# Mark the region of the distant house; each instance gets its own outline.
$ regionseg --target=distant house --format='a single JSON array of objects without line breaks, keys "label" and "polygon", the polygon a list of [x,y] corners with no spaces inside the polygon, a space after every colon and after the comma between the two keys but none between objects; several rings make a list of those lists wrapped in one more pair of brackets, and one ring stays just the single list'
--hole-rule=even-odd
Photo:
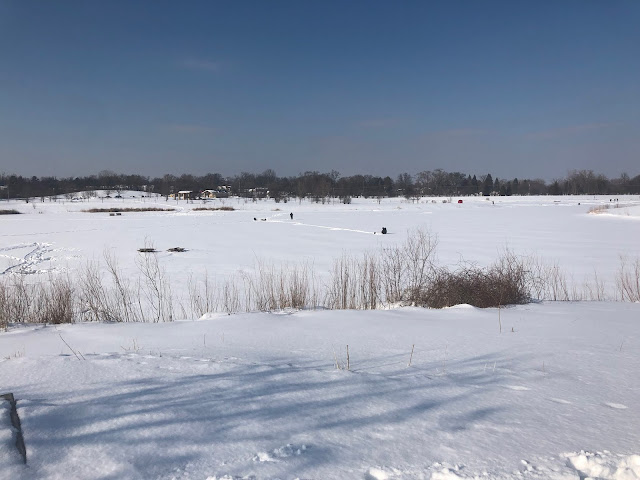
[{"label": "distant house", "polygon": [[267,188],[263,187],[257,187],[255,188],[246,190],[246,196],[257,198],[264,198],[268,196],[269,192]]},{"label": "distant house", "polygon": [[200,197],[204,199],[223,198],[227,198],[229,195],[229,191],[224,187],[218,187],[217,189],[213,189],[205,190],[200,193]]},{"label": "distant house", "polygon": [[176,195],[177,200],[185,200],[194,199],[195,195],[193,191],[189,190],[181,190],[183,191],[179,191]]},{"label": "distant house", "polygon": [[217,197],[217,193],[219,193],[215,190],[208,189],[201,192],[200,196],[202,197],[200,198],[212,199]]}]

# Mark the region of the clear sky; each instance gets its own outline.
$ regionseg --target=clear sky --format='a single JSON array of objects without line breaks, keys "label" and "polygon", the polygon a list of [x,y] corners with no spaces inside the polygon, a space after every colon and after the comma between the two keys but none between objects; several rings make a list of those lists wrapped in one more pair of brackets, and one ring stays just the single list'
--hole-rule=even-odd
[{"label": "clear sky", "polygon": [[560,178],[571,169],[591,169],[611,176],[640,174],[640,0],[483,1],[267,0],[192,1],[134,0],[0,0],[0,172],[42,176],[87,175],[104,169],[148,175],[218,172],[225,175],[274,169],[278,175],[294,175],[309,170],[386,175],[437,169],[510,177]]}]

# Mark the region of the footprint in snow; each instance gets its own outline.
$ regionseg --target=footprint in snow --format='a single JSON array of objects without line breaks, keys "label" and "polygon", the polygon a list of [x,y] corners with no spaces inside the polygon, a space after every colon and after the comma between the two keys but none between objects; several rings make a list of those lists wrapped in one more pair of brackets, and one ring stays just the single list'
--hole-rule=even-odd
[{"label": "footprint in snow", "polygon": [[256,480],[256,477],[253,475],[239,477],[241,476],[236,476],[224,475],[219,477],[214,475],[215,476],[210,476],[205,479],[208,480]]},{"label": "footprint in snow", "polygon": [[308,450],[311,447],[303,444],[299,445],[288,444],[286,445],[275,449],[269,452],[258,452],[253,458],[253,462],[277,462],[282,459],[294,456],[299,456]]},{"label": "footprint in snow", "polygon": [[605,402],[604,405],[610,408],[615,409],[627,409],[628,407],[626,405],[617,403]]},{"label": "footprint in snow", "polygon": [[388,472],[383,469],[375,467],[370,467],[364,475],[364,480],[387,480],[391,479],[393,474]]}]

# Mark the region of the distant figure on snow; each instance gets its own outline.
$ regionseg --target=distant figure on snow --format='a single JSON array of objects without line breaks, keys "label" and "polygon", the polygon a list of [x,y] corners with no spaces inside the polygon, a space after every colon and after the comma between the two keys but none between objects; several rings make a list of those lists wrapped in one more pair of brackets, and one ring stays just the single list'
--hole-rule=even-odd
[{"label": "distant figure on snow", "polygon": [[292,221],[293,219],[293,213],[290,213],[290,217]]},{"label": "distant figure on snow", "polygon": [[387,234],[387,228],[385,227],[383,227],[381,233],[383,234]]}]

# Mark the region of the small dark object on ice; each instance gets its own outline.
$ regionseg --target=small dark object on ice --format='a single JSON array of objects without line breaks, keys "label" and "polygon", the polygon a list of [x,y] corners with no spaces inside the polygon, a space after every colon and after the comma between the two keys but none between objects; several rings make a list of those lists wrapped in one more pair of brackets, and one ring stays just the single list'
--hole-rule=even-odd
[{"label": "small dark object on ice", "polygon": [[156,249],[151,247],[152,248],[140,248],[139,247],[138,252],[143,253],[156,253],[157,251]]},{"label": "small dark object on ice", "polygon": [[293,213],[290,213],[290,217],[292,221],[293,219]]},{"label": "small dark object on ice", "polygon": [[171,248],[170,248],[166,251],[173,252],[180,252],[180,253],[188,251],[185,248],[181,247],[173,247]]},{"label": "small dark object on ice", "polygon": [[387,234],[387,228],[385,227],[383,227],[381,233],[383,234]]},{"label": "small dark object on ice", "polygon": [[255,221],[257,221],[257,218],[255,217],[252,219]]}]

